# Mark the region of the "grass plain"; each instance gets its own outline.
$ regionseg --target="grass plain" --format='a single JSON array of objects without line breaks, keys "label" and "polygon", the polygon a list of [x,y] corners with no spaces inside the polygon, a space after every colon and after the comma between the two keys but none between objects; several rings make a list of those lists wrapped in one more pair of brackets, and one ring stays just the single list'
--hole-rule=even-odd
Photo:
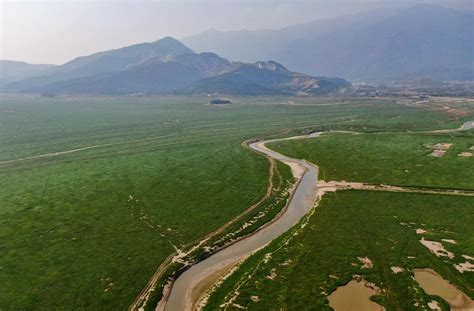
[{"label": "grass plain", "polygon": [[[238,310],[239,306],[253,310],[329,310],[327,296],[339,286],[344,285],[358,275],[382,289],[381,295],[374,298],[388,310],[429,310],[427,303],[435,298],[446,311],[448,306],[436,297],[431,297],[424,293],[412,277],[411,268],[432,268],[468,295],[474,298],[474,274],[466,272],[462,274],[454,268],[453,264],[466,261],[461,255],[474,255],[472,224],[474,220],[474,198],[452,196],[347,190],[325,195],[303,229],[297,227],[251,257],[212,294],[206,310],[218,310],[222,304],[228,303],[228,310]],[[456,258],[437,257],[419,242],[422,237],[431,240],[454,239],[458,244],[443,243],[446,249],[454,253]],[[373,262],[373,268],[363,268],[357,257],[367,257]],[[405,271],[395,274],[390,267],[401,267]],[[416,233],[417,228],[423,228],[428,232],[422,235]]]},{"label": "grass plain", "polygon": [[[269,146],[283,154],[299,159],[303,158],[318,165],[320,169],[319,178],[326,181],[344,181],[423,187],[463,189],[474,190],[474,157],[459,157],[458,153],[470,151],[469,148],[474,145],[474,132],[456,132],[454,133],[363,133],[359,134],[343,133],[328,133],[314,139],[282,141],[269,144]],[[438,143],[449,143],[453,144],[443,157],[438,158],[429,155],[433,150],[424,146]]]},{"label": "grass plain", "polygon": [[[248,259],[211,294],[206,310],[220,309],[235,310],[242,308],[253,310],[330,310],[327,298],[338,286],[345,285],[356,276],[361,277],[382,289],[381,294],[372,298],[389,310],[416,310],[429,309],[428,302],[436,299],[445,311],[449,306],[440,298],[427,295],[414,280],[411,270],[415,268],[432,268],[471,297],[474,297],[474,276],[472,272],[459,272],[453,265],[467,261],[462,255],[472,256],[474,252],[472,223],[474,219],[474,198],[442,195],[345,190],[325,195],[314,211],[290,231]],[[319,165],[319,178],[328,181],[345,181],[429,188],[474,189],[474,167],[473,158],[458,157],[458,153],[468,151],[474,144],[473,132],[420,132],[386,131],[374,132],[370,131],[355,133],[330,132],[313,139],[279,141],[267,144],[270,148],[290,157],[307,160]],[[419,242],[421,238],[442,243],[444,247],[456,256],[452,259],[437,257]],[[452,143],[452,146],[442,158],[428,156],[433,151],[425,146],[438,143]],[[359,258],[370,258],[373,268],[363,268]],[[391,267],[401,267],[404,271],[394,274]],[[442,239],[455,240],[456,244],[448,243]],[[416,229],[427,230],[422,235]]]},{"label": "grass plain", "polygon": [[112,310],[126,308],[140,291],[161,262],[178,248],[215,230],[256,202],[264,195],[268,180],[268,163],[264,158],[241,147],[240,142],[251,137],[326,129],[377,131],[427,130],[458,127],[460,120],[435,109],[410,105],[397,99],[287,98],[237,98],[231,106],[219,107],[207,105],[207,98],[154,97],[63,97],[51,98],[2,96],[0,100],[0,256],[0,308],[4,310],[35,309],[91,309]]}]

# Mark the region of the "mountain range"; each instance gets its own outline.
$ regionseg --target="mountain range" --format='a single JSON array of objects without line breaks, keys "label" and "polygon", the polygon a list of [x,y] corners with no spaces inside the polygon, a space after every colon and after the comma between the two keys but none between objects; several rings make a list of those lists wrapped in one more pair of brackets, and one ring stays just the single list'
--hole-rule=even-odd
[{"label": "mountain range", "polygon": [[[113,95],[136,94],[216,94],[259,95],[280,94],[293,95],[326,94],[350,86],[348,82],[339,78],[315,77],[290,71],[277,62],[272,61],[249,63],[231,62],[210,52],[197,53],[170,36],[154,42],[139,44],[77,58],[60,66],[51,66],[38,68],[33,64],[30,68],[37,68],[34,75],[30,74],[21,78],[21,72],[15,72],[14,68],[7,68],[7,75],[16,77],[16,81],[4,85],[3,89],[10,92],[55,94],[109,94]],[[3,69],[8,62],[2,61],[0,65]]]},{"label": "mountain range", "polygon": [[0,61],[0,91],[7,92],[62,94],[238,94],[242,95],[289,94],[326,94],[346,88],[350,85],[345,79],[327,77],[343,77],[355,82],[400,82],[429,80],[438,81],[474,81],[474,11],[463,11],[424,4],[402,9],[387,9],[362,12],[353,15],[299,24],[276,30],[237,31],[223,32],[211,30],[183,39],[184,44],[170,36],[154,42],[139,44],[76,58],[62,65],[35,65],[13,61]]},{"label": "mountain range", "polygon": [[421,4],[407,8],[399,9],[382,9],[358,13],[353,15],[321,20],[295,25],[278,30],[235,31],[223,32],[211,30],[181,40],[196,51],[211,50],[229,59],[252,62],[262,58],[271,59],[283,63],[292,70],[312,75],[340,76],[353,81],[378,82],[393,81],[403,81],[428,77],[439,81],[454,80],[474,80],[473,68],[474,54],[474,11],[462,11],[433,5]]}]

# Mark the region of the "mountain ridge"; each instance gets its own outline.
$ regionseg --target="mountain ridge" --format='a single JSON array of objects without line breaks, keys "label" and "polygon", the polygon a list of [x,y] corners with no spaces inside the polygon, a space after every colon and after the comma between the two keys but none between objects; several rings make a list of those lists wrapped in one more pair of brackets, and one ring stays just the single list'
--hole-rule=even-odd
[{"label": "mountain ridge", "polygon": [[252,64],[240,62],[232,62],[211,52],[197,53],[170,36],[152,43],[145,43],[79,57],[56,68],[49,75],[33,77],[7,85],[7,90],[12,92],[54,94],[80,94],[103,95],[148,94],[220,94],[247,95],[282,94],[313,95],[326,94],[351,85],[343,79],[334,79],[323,77],[313,77],[291,71],[276,61],[259,61]]},{"label": "mountain ridge", "polygon": [[474,37],[472,26],[474,22],[474,11],[464,11],[427,4],[419,4],[411,7],[393,10],[382,10],[368,11],[342,17],[315,21],[286,27],[279,30],[233,31],[227,32],[209,31],[182,39],[185,44],[196,50],[209,49],[229,59],[253,62],[259,58],[272,59],[285,64],[292,70],[312,75],[341,76],[354,81],[377,82],[393,81],[427,76],[439,80],[463,80],[467,75],[468,80],[474,80],[472,65],[474,61],[472,41]]}]

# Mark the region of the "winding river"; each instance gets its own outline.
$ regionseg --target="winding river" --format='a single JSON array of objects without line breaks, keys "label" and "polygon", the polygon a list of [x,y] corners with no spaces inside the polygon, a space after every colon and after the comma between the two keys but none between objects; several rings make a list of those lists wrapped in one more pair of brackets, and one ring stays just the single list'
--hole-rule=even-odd
[{"label": "winding river", "polygon": [[[265,143],[282,140],[307,138],[308,136],[299,136],[290,138],[271,140],[251,143],[248,147],[257,152],[280,161],[290,166],[293,174],[299,180],[293,196],[286,209],[277,219],[253,234],[218,252],[193,266],[178,277],[173,285],[164,309],[168,311],[194,310],[201,295],[232,267],[236,264],[263,247],[295,225],[305,215],[311,210],[315,202],[317,190],[317,180],[318,170],[316,166],[303,160],[293,159],[266,148]],[[314,137],[318,135],[312,134],[309,137]]]},{"label": "winding river", "polygon": [[[266,156],[280,161],[290,166],[293,174],[299,181],[295,190],[293,196],[286,209],[279,217],[253,234],[220,251],[191,267],[178,277],[174,283],[164,306],[160,306],[157,310],[175,311],[194,310],[203,294],[235,265],[265,246],[270,242],[287,231],[313,208],[317,193],[317,182],[318,170],[316,166],[306,161],[288,157],[278,153],[266,147],[266,143],[286,140],[312,138],[317,136],[321,133],[314,133],[307,136],[300,136],[249,143],[251,149]],[[457,130],[468,130],[474,128],[474,121],[467,121]]]}]

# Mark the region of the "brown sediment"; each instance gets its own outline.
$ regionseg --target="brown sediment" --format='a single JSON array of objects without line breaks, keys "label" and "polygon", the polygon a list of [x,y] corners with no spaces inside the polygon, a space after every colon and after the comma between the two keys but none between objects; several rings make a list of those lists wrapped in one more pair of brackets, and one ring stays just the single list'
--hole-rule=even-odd
[{"label": "brown sediment", "polygon": [[457,241],[452,239],[441,239],[441,241],[446,242],[452,244],[457,244]]},{"label": "brown sediment", "polygon": [[393,273],[397,274],[402,272],[405,270],[401,267],[396,266],[392,266],[391,269]]},{"label": "brown sediment", "polygon": [[258,296],[251,296],[250,298],[253,302],[257,302],[261,300],[260,299]]},{"label": "brown sediment", "polygon": [[420,286],[427,294],[439,296],[447,302],[450,306],[452,311],[463,310],[474,310],[474,301],[464,293],[444,279],[437,273],[431,269],[413,269],[415,279]]},{"label": "brown sediment", "polygon": [[428,306],[431,310],[436,311],[442,311],[442,310],[438,302],[434,300],[430,301],[432,302],[428,302]]},{"label": "brown sediment", "polygon": [[358,260],[362,263],[363,263],[363,266],[360,268],[367,269],[373,268],[373,264],[371,260],[367,257],[357,257]]},{"label": "brown sediment", "polygon": [[443,157],[447,151],[449,149],[450,149],[453,144],[451,143],[438,143],[436,144],[425,144],[425,147],[429,149],[435,149],[428,155],[435,157]]},{"label": "brown sediment", "polygon": [[468,261],[467,261],[463,263],[455,264],[454,266],[460,273],[469,272],[474,272],[474,264]]},{"label": "brown sediment", "polygon": [[210,289],[217,283],[226,275],[240,262],[246,258],[239,259],[231,260],[215,267],[209,271],[205,271],[206,275],[196,281],[193,286],[193,289],[190,294],[190,297],[187,297],[186,300],[191,305],[187,305],[185,310],[196,310],[200,304],[203,304],[203,300],[207,298],[205,295],[208,290]]},{"label": "brown sediment", "polygon": [[438,143],[436,144],[426,144],[425,147],[429,149],[443,150],[447,150],[451,148],[453,144],[451,143]]},{"label": "brown sediment", "polygon": [[453,253],[446,250],[443,245],[439,242],[427,240],[426,241],[423,237],[420,241],[420,243],[430,250],[430,252],[434,253],[437,257],[447,257],[451,259],[455,257]]},{"label": "brown sediment", "polygon": [[269,275],[266,276],[266,278],[270,280],[274,280],[277,276],[276,270],[275,268],[271,270]]},{"label": "brown sediment", "polygon": [[430,155],[430,156],[437,157],[443,157],[445,155],[446,151],[447,150],[433,150],[431,154]]},{"label": "brown sediment", "polygon": [[[327,182],[322,180],[318,182],[318,190],[323,191],[328,191],[347,190],[351,189],[358,190],[364,190],[377,191],[392,192],[415,193],[435,194],[440,195],[449,195],[470,196],[474,196],[474,191],[466,190],[449,190],[441,189],[419,188],[404,187],[379,184],[369,184],[358,182],[333,181]],[[406,225],[408,224],[402,223],[400,223]]]},{"label": "brown sediment", "polygon": [[336,311],[365,310],[363,311],[378,311],[385,310],[384,307],[370,300],[370,297],[380,293],[380,289],[372,287],[364,280],[359,281],[351,280],[348,284],[339,287],[327,297],[329,301],[329,306]]}]

